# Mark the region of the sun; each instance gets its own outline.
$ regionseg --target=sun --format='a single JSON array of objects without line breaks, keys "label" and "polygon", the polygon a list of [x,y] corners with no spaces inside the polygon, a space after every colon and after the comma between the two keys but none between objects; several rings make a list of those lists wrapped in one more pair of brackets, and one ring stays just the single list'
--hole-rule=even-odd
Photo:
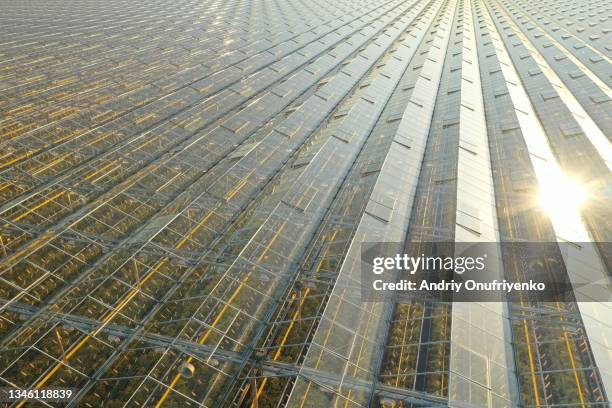
[{"label": "sun", "polygon": [[549,172],[540,184],[538,200],[539,204],[550,216],[559,217],[571,217],[578,213],[588,198],[588,193],[586,187],[575,180],[566,176],[563,172],[559,171]]}]

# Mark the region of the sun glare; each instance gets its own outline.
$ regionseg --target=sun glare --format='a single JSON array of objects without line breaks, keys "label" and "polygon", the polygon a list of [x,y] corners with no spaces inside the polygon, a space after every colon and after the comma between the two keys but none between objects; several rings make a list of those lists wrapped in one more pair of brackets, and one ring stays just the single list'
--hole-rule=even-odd
[{"label": "sun glare", "polygon": [[587,199],[587,188],[559,171],[549,174],[540,186],[539,203],[542,208],[551,216],[570,217],[578,213],[581,207]]}]

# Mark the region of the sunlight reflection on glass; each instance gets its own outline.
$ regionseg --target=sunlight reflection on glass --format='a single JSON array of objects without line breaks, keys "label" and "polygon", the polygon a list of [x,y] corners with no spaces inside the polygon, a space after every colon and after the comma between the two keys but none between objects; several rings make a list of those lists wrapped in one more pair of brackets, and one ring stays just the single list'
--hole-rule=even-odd
[{"label": "sunlight reflection on glass", "polygon": [[579,183],[575,180],[568,177],[560,170],[552,171],[547,172],[546,176],[540,185],[540,189],[538,200],[541,207],[552,217],[573,218],[578,214],[588,197],[587,188]]}]

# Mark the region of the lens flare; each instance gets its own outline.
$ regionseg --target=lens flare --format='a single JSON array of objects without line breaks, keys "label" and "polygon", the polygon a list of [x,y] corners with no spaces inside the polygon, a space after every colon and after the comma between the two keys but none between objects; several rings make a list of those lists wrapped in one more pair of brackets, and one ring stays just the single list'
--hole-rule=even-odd
[{"label": "lens flare", "polygon": [[540,186],[540,193],[538,199],[540,205],[549,215],[557,217],[571,217],[577,213],[584,204],[588,197],[587,188],[559,171],[549,173],[544,181]]}]

